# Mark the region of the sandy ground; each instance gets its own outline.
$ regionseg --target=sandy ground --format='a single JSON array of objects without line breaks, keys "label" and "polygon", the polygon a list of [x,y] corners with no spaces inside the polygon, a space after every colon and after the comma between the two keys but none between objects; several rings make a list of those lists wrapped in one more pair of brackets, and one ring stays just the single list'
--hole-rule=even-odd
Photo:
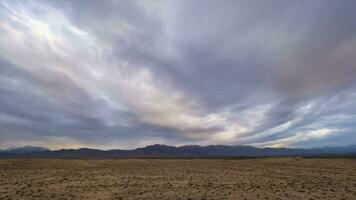
[{"label": "sandy ground", "polygon": [[0,199],[146,199],[272,199],[293,199],[322,200],[326,199],[339,200],[345,199],[356,200],[356,159],[318,159],[288,158],[269,158],[267,159],[225,160],[211,159],[195,159],[191,160],[175,159],[170,160],[140,159],[106,160],[84,160],[36,159],[0,160]]}]

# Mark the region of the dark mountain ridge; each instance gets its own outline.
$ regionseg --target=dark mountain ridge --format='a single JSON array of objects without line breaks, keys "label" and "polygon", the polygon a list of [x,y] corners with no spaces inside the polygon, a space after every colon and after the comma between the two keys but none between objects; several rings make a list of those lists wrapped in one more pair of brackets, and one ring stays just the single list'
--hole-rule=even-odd
[{"label": "dark mountain ridge", "polygon": [[48,148],[33,146],[22,146],[24,147],[19,147],[15,148],[15,147],[2,150],[0,148],[0,153],[11,154],[24,154],[37,152],[48,151],[50,150]]},{"label": "dark mountain ridge", "polygon": [[218,145],[200,146],[196,145],[182,146],[178,147],[156,144],[130,150],[121,150],[117,149],[111,150],[104,150],[84,148],[76,149],[71,149],[51,150],[40,147],[24,147],[4,150],[0,151],[0,157],[7,158],[149,158],[163,158],[206,157],[261,157],[284,156],[330,156],[334,155],[339,156],[343,155],[350,156],[356,156],[356,146],[338,147],[331,147],[308,149],[278,148],[259,148],[251,146],[234,146]]}]

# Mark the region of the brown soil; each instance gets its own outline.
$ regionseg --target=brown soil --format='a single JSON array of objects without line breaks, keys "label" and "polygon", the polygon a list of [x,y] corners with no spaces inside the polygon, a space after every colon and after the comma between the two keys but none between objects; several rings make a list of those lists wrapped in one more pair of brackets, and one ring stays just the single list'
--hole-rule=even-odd
[{"label": "brown soil", "polygon": [[338,200],[356,200],[356,159],[323,159],[315,158],[311,159],[295,158],[267,158],[265,159],[226,160],[220,159],[146,159],[90,160],[30,159],[0,160],[0,199],[127,199],[257,199],[290,199],[323,200],[327,199]]}]

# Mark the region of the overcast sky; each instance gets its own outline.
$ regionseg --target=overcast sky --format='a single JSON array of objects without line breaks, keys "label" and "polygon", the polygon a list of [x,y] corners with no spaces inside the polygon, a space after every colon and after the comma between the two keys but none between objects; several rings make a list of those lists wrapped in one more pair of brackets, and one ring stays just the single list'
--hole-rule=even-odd
[{"label": "overcast sky", "polygon": [[305,148],[356,144],[356,0],[310,0],[288,1],[283,0],[199,1],[182,0],[170,1],[100,1],[96,0],[26,1],[0,0],[0,148],[28,145],[45,146],[53,149],[86,147],[107,149],[116,148],[134,148],[156,143],[172,145],[208,144],[246,145],[280,147],[301,147]]}]

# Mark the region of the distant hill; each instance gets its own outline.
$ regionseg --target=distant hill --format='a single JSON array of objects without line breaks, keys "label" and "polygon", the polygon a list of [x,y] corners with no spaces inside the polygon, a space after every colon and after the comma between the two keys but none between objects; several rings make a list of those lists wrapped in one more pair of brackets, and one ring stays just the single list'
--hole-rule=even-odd
[{"label": "distant hill", "polygon": [[14,148],[3,149],[5,150],[0,150],[0,153],[11,154],[21,154],[34,153],[38,152],[49,151],[49,149],[48,148],[32,146],[26,146],[22,147]]},{"label": "distant hill", "polygon": [[30,146],[4,150],[0,151],[0,157],[7,158],[85,158],[145,158],[149,157],[154,158],[162,158],[199,157],[260,157],[283,156],[341,156],[345,155],[347,156],[356,155],[356,146],[338,147],[331,147],[308,149],[276,148],[258,148],[251,146],[230,146],[220,145],[198,146],[199,145],[182,146],[178,147],[157,144],[155,145],[150,145],[143,148],[139,148],[131,150],[104,150],[83,148],[79,149],[71,149],[51,150],[40,147],[34,147]]},{"label": "distant hill", "polygon": [[7,158],[12,156],[8,154],[0,151],[0,158]]}]

